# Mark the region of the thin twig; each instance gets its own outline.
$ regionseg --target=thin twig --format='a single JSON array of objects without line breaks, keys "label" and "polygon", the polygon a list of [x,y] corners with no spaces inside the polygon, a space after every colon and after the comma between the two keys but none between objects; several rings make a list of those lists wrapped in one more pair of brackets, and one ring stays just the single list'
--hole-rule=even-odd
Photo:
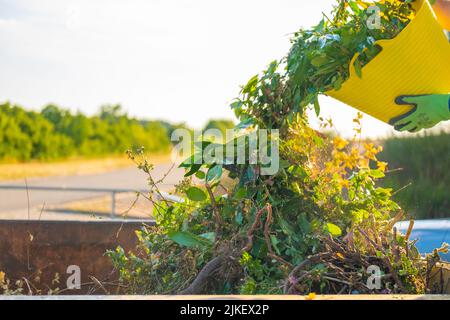
[{"label": "thin twig", "polygon": [[45,204],[47,203],[43,202],[43,205],[42,205],[38,219],[40,221],[44,210],[45,208]]},{"label": "thin twig", "polygon": [[26,284],[28,288],[29,293],[28,291],[29,296],[30,295],[33,295],[33,292],[28,281],[25,277],[22,277],[22,278]]},{"label": "thin twig", "polygon": [[290,267],[293,267],[293,265],[282,258],[276,255],[272,248],[270,234],[270,226],[272,222],[272,208],[270,204],[267,204],[266,208],[267,214],[266,221],[264,227],[264,235],[266,243],[267,248],[269,253],[268,255],[272,258]]},{"label": "thin twig", "polygon": [[411,186],[412,184],[412,182],[408,183],[408,184],[393,192],[392,195],[393,196],[407,188]]},{"label": "thin twig", "polygon": [[[89,276],[90,279],[100,288],[108,295],[110,295],[110,293],[103,285],[98,279],[93,276]],[[96,289],[95,287],[91,290],[95,290]]]},{"label": "thin twig", "polygon": [[412,218],[409,223],[409,225],[407,231],[405,235],[405,240],[406,244],[408,242],[414,226],[414,221]]},{"label": "thin twig", "polygon": [[[124,216],[126,218],[128,214],[136,204],[139,198],[140,194],[139,192],[138,192],[133,202],[130,207],[123,212],[119,213],[120,216]],[[118,238],[120,233],[122,230],[124,225],[124,221],[123,220],[116,234],[116,238]]]},{"label": "thin twig", "polygon": [[249,230],[247,232],[247,243],[243,250],[248,252],[252,249],[253,245],[253,241],[254,233],[258,227],[259,227],[261,222],[260,220],[265,208],[262,208],[256,213],[254,222],[253,223]]},{"label": "thin twig", "polygon": [[211,206],[212,206],[215,218],[216,228],[216,241],[220,238],[221,234],[221,230],[223,223],[221,216],[220,211],[218,207],[213,193],[211,187],[207,182],[205,186],[210,198]]}]

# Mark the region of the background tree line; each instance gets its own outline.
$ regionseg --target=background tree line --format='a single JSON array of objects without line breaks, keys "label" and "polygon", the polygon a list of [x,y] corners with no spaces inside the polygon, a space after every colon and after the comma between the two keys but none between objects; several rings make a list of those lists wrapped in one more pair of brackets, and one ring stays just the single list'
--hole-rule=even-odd
[{"label": "background tree line", "polygon": [[109,155],[122,153],[129,148],[143,146],[147,152],[167,152],[170,147],[169,133],[171,124],[156,121],[142,121],[129,117],[122,109],[120,105],[108,105],[101,107],[98,113],[93,116],[87,116],[80,112],[74,113],[54,105],[48,105],[39,112],[26,110],[19,106],[7,104],[0,105],[0,159],[25,161],[30,160],[47,160],[67,158],[73,156],[80,156],[91,157]]},{"label": "background tree line", "polygon": [[[143,146],[147,153],[162,153],[170,151],[171,144],[170,135],[176,128],[187,127],[182,124],[176,125],[162,121],[139,120],[128,116],[119,105],[106,105],[101,107],[98,113],[92,116],[88,116],[80,112],[75,113],[52,104],[45,106],[40,112],[26,110],[19,106],[6,103],[0,105],[0,160],[5,161],[50,160],[68,158],[73,156],[80,157],[91,157],[122,154],[129,149]],[[234,126],[233,122],[228,120],[211,120],[205,128],[216,128],[223,130]]]}]

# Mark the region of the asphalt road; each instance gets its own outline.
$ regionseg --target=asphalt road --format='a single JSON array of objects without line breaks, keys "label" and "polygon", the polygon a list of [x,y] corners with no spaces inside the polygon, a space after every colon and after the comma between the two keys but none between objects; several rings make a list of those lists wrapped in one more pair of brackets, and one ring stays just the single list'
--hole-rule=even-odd
[{"label": "asphalt road", "polygon": [[[45,208],[64,203],[74,201],[105,196],[109,194],[86,192],[48,191],[26,190],[8,190],[0,189],[0,219],[37,219],[44,216],[44,219],[86,219],[86,215],[76,213],[68,215],[63,213],[51,212],[47,212]],[[148,189],[146,174],[136,168],[128,168],[106,173],[88,175],[35,178],[26,180],[6,181],[0,182],[0,185],[21,185],[36,186],[59,187],[124,189],[143,190]],[[161,191],[170,191],[182,178],[184,170],[174,167],[160,186]],[[162,178],[172,166],[172,164],[156,165],[152,175],[155,180]],[[41,211],[44,206],[44,213]]]}]

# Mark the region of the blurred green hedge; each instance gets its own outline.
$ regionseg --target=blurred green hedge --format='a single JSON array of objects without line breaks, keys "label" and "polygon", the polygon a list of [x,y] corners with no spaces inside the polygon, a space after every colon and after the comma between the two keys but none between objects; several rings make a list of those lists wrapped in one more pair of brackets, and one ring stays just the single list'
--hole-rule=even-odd
[{"label": "blurred green hedge", "polygon": [[438,218],[450,218],[450,171],[450,134],[445,132],[434,135],[425,135],[403,138],[392,137],[383,142],[384,149],[379,158],[389,163],[389,172],[383,182],[384,186],[398,190],[394,198],[408,214],[415,218],[421,219]]},{"label": "blurred green hedge", "polygon": [[226,132],[228,129],[232,129],[236,127],[233,121],[225,119],[212,119],[208,121],[203,130],[204,131],[206,131],[210,129],[216,129],[220,131],[223,137],[226,137]]},{"label": "blurred green hedge", "polygon": [[40,112],[28,111],[19,106],[6,104],[0,104],[0,159],[5,161],[14,160],[22,161],[33,160],[48,160],[66,158],[72,156],[82,156],[91,157],[123,153],[130,148],[143,146],[147,152],[168,152],[170,147],[169,130],[167,124],[156,121],[141,121],[129,117],[124,113],[119,105],[110,105],[102,107],[97,115],[87,116],[79,112],[74,114],[69,111],[53,105],[48,105]]}]

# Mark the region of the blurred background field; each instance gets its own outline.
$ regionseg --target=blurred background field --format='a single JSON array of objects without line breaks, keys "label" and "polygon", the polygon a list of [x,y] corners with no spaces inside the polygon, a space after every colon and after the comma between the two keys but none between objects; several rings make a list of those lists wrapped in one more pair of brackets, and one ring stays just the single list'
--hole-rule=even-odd
[{"label": "blurred background field", "polygon": [[4,181],[13,180],[31,177],[64,176],[106,172],[112,170],[129,166],[131,162],[124,157],[116,156],[114,157],[107,157],[100,159],[78,159],[56,160],[48,162],[37,161],[25,162],[0,163],[0,181]]},{"label": "blurred background field", "polygon": [[384,150],[380,155],[380,159],[389,163],[389,168],[392,172],[388,173],[383,182],[384,186],[392,188],[398,192],[393,197],[409,215],[419,219],[442,218],[446,218],[450,217],[450,197],[449,193],[450,179],[450,134],[443,131],[437,134],[431,135],[424,134],[406,137],[392,137],[383,141]]}]

